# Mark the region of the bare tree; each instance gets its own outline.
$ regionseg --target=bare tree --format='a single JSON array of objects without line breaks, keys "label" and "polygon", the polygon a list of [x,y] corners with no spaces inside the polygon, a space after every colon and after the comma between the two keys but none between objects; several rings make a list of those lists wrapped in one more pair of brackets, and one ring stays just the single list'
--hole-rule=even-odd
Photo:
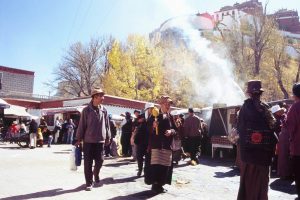
[{"label": "bare tree", "polygon": [[267,4],[266,4],[264,9],[263,12],[259,11],[255,12],[255,14],[251,19],[251,27],[250,48],[252,49],[254,57],[254,69],[253,73],[255,76],[260,74],[260,67],[262,58],[264,54],[268,48],[268,46],[272,32],[276,29],[276,22],[273,18],[268,16],[266,12]]},{"label": "bare tree", "polygon": [[298,62],[298,67],[295,80],[295,83],[298,83],[299,82],[300,68],[300,47],[294,47],[298,54],[298,60],[297,58]]},{"label": "bare tree", "polygon": [[102,82],[102,78],[105,72],[109,70],[109,64],[107,60],[107,54],[111,47],[113,39],[110,37],[109,39],[105,38],[97,39],[91,39],[89,43],[85,45],[79,42],[76,43],[70,46],[65,56],[63,56],[61,64],[58,67],[54,72],[55,76],[55,83],[60,83],[56,87],[58,91],[61,95],[68,96],[87,96],[91,94],[92,88],[96,86],[100,86]]},{"label": "bare tree", "polygon": [[288,46],[287,39],[283,36],[277,31],[272,34],[272,41],[269,46],[270,48],[271,54],[270,58],[271,57],[273,61],[273,65],[275,73],[279,87],[283,94],[285,99],[288,99],[289,97],[288,93],[283,83],[283,67],[288,66],[289,58],[286,52],[286,47]]}]

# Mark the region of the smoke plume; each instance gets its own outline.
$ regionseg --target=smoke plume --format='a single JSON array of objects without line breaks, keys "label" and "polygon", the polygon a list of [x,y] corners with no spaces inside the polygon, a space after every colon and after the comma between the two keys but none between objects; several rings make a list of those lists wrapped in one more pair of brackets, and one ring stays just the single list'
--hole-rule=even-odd
[{"label": "smoke plume", "polygon": [[[188,78],[192,83],[192,89],[195,95],[190,98],[189,100],[191,106],[196,102],[203,102],[207,105],[211,105],[215,103],[224,103],[228,106],[233,105],[240,105],[245,97],[243,92],[234,79],[233,66],[229,61],[223,58],[212,49],[210,41],[201,36],[201,31],[195,28],[194,21],[196,16],[198,20],[205,22],[205,19],[201,20],[201,16],[192,15],[187,16],[172,18],[164,27],[160,28],[173,30],[171,31],[176,31],[176,35],[180,35],[182,40],[184,40],[186,46],[189,50],[197,55],[195,59],[185,59],[184,65],[178,65],[169,60],[165,65],[173,67],[171,68],[177,72],[178,72],[175,79]],[[178,0],[173,1],[164,0],[162,4],[172,10],[173,7],[182,9],[180,13],[193,13],[192,9],[182,1]],[[175,8],[174,13],[177,13]],[[204,23],[203,26],[207,26]],[[174,85],[175,89],[176,85]]]}]

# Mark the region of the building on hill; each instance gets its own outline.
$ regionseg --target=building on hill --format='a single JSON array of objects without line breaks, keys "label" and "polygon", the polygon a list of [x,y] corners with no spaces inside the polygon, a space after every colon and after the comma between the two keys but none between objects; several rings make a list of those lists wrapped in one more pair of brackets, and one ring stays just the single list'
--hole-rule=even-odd
[{"label": "building on hill", "polygon": [[216,22],[223,21],[226,16],[230,16],[234,19],[236,20],[239,19],[240,16],[246,14],[254,15],[256,13],[262,13],[263,11],[262,3],[257,0],[252,0],[241,3],[236,3],[232,6],[226,6],[222,7],[219,11],[214,12],[214,14],[213,15]]},{"label": "building on hill", "polygon": [[300,34],[300,25],[298,11],[285,9],[281,9],[273,14],[272,16],[274,16],[276,21],[277,21],[280,31],[281,30],[293,33]]}]

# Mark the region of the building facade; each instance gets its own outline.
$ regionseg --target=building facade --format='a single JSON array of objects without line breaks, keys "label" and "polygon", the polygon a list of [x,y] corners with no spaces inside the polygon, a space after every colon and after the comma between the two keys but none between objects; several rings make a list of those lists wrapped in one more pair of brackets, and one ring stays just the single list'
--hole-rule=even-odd
[{"label": "building facade", "polygon": [[263,11],[262,3],[257,0],[249,0],[251,1],[246,1],[242,3],[236,3],[232,6],[226,6],[222,7],[219,11],[214,12],[213,16],[215,21],[217,22],[221,21],[227,16],[229,16],[236,20],[238,20],[241,15],[241,13],[245,13],[248,14],[253,15],[256,13],[262,13]]},{"label": "building facade", "polygon": [[298,12],[294,10],[293,10],[282,9],[273,14],[273,15],[278,24],[280,30],[281,30],[293,33],[300,34],[300,25]]},{"label": "building facade", "polygon": [[7,95],[13,93],[18,93],[31,94],[33,93],[34,79],[34,72],[30,71],[13,68],[2,66],[0,66],[0,95]]}]

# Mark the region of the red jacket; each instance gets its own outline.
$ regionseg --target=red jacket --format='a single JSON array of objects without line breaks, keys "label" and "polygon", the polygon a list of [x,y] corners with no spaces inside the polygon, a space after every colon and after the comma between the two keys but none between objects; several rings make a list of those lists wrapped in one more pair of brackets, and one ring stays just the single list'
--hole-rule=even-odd
[{"label": "red jacket", "polygon": [[287,115],[287,122],[286,120],[288,130],[290,135],[290,154],[296,156],[300,156],[300,101],[296,102],[291,106]]}]

